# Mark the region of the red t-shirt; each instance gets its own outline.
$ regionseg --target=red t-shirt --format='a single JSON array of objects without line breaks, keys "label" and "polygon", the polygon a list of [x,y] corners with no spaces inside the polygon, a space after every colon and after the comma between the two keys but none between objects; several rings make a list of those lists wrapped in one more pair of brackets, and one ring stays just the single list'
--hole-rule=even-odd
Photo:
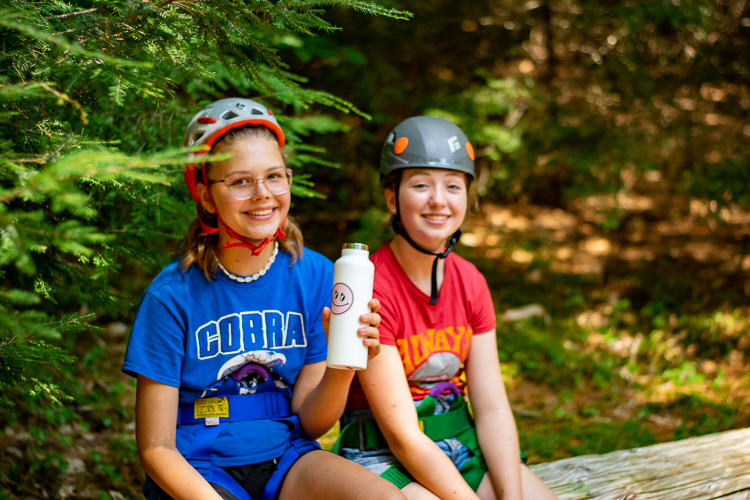
[{"label": "red t-shirt", "polygon": [[[429,305],[429,296],[418,289],[408,277],[393,253],[389,244],[385,244],[370,257],[375,266],[374,295],[381,303],[380,313],[382,320],[379,327],[381,344],[397,346],[413,398],[418,400],[424,398],[434,383],[449,380],[463,391],[465,383],[462,376],[464,369],[463,364],[468,355],[472,335],[488,332],[497,327],[494,308],[486,281],[474,265],[454,253],[449,254],[445,261],[445,272],[436,306]],[[355,377],[350,391],[347,410],[369,407],[359,382]]]}]

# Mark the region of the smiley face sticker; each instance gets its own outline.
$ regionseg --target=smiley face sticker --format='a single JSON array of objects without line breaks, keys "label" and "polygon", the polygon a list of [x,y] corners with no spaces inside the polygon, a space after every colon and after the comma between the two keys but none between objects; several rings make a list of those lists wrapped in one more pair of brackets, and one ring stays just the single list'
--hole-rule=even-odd
[{"label": "smiley face sticker", "polygon": [[353,294],[351,289],[343,283],[337,283],[333,286],[331,308],[332,314],[342,314],[348,310],[349,310],[353,302]]}]

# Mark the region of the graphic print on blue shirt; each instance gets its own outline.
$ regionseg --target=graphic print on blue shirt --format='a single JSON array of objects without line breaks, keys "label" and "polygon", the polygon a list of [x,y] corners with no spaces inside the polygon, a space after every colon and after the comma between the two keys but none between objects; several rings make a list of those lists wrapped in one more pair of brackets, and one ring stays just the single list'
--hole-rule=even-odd
[{"label": "graphic print on blue shirt", "polygon": [[222,354],[231,354],[254,348],[268,349],[301,346],[306,346],[304,320],[300,312],[287,312],[285,319],[283,312],[276,310],[269,311],[249,311],[231,314],[205,324],[199,327],[196,332],[196,339],[198,347],[197,358],[206,359]]},{"label": "graphic print on blue shirt", "polygon": [[[216,281],[208,281],[195,265],[183,273],[175,260],[159,274],[144,294],[134,323],[123,368],[130,375],[140,374],[157,382],[179,388],[179,403],[190,403],[199,398],[251,393],[290,388],[303,365],[325,360],[326,346],[321,317],[323,307],[329,305],[332,285],[333,264],[326,258],[306,248],[303,255],[291,268],[289,254],[280,252],[274,264],[261,279],[248,283],[236,283],[218,272]],[[217,463],[221,466],[255,463],[277,457],[286,445],[289,429],[285,423],[267,420],[229,423],[216,441]],[[178,431],[178,450],[188,446],[194,430],[181,425]]]}]

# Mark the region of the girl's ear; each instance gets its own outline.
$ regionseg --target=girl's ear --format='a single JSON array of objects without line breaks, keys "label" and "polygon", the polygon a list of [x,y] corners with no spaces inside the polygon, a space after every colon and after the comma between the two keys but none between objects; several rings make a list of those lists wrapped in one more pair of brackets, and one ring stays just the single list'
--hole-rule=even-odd
[{"label": "girl's ear", "polygon": [[213,214],[216,210],[211,200],[209,195],[207,186],[202,183],[197,183],[196,186],[200,202],[202,207],[208,212]]},{"label": "girl's ear", "polygon": [[385,188],[384,195],[386,200],[387,206],[391,214],[396,214],[396,197],[395,190],[390,188]]}]

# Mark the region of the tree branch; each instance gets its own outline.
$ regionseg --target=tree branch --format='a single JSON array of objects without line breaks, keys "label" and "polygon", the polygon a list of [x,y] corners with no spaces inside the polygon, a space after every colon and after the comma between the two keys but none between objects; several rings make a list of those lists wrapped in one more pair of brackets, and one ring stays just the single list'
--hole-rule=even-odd
[{"label": "tree branch", "polygon": [[74,17],[98,12],[106,11],[108,9],[102,8],[94,8],[83,11],[81,11],[65,14],[52,16],[58,19],[65,19],[70,17]]}]

